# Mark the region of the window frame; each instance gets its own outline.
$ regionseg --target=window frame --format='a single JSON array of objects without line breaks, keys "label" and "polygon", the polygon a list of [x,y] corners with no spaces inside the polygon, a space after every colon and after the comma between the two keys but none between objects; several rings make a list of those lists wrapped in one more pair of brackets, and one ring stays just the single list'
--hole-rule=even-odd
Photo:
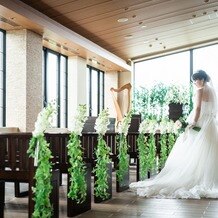
[{"label": "window frame", "polygon": [[[96,117],[100,112],[100,111],[104,109],[104,99],[105,93],[104,95],[105,79],[105,72],[101,70],[96,68],[89,65],[87,65],[88,73],[88,82],[89,80],[88,89],[88,114],[89,116],[93,116],[92,109],[93,104],[92,99],[92,70],[96,71],[97,73],[97,82],[98,80],[97,89],[97,113]],[[101,82],[101,75],[102,77],[102,85]],[[102,102],[102,104],[99,103]]]},{"label": "window frame", "polygon": [[[49,53],[53,54],[57,56],[57,81],[58,79],[56,86],[57,84],[56,91],[57,89],[56,97],[57,101],[57,105],[60,105],[61,99],[61,57],[67,58],[66,59],[66,63],[65,67],[66,71],[66,76],[65,81],[66,87],[65,92],[66,100],[65,111],[64,113],[66,114],[65,121],[65,128],[68,127],[68,105],[67,101],[68,95],[68,82],[67,84],[68,78],[68,57],[62,54],[52,50],[48,48],[43,47],[44,61],[44,67],[43,71],[44,83],[43,88],[44,86],[43,95],[44,100],[43,103],[44,108],[47,104],[48,99],[47,80],[48,80],[47,73],[48,59],[48,55]],[[57,124],[56,122],[57,127],[60,127],[61,125],[61,113],[60,115],[61,110],[59,106],[57,109]]]}]

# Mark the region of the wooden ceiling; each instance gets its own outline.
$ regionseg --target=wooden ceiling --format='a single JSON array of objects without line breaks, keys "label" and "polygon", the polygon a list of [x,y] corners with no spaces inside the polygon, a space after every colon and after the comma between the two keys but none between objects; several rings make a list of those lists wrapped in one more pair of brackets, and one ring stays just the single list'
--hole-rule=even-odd
[{"label": "wooden ceiling", "polygon": [[[22,0],[22,2],[28,5],[52,19],[96,44],[122,59],[127,63],[138,60],[164,54],[177,50],[181,50],[207,44],[217,43],[218,39],[218,0],[60,0]],[[76,42],[69,42],[69,47],[74,53],[84,57],[89,61],[94,58],[102,67],[108,64],[104,62],[104,57],[97,56],[92,52],[78,46]],[[53,37],[44,30],[40,30],[47,44],[52,44],[53,39],[55,44],[65,42],[60,39],[61,33],[59,37]],[[127,20],[124,22],[118,22],[119,19]]]}]

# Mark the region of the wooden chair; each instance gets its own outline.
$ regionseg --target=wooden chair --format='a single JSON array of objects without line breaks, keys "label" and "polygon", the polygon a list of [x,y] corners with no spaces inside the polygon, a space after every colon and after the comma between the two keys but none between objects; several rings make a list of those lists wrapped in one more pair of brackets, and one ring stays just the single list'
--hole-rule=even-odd
[{"label": "wooden chair", "polygon": [[[33,211],[34,203],[31,197],[33,197],[31,189],[33,185],[34,169],[33,159],[28,156],[27,152],[29,145],[30,138],[32,137],[31,133],[27,134],[27,133],[21,134],[23,133],[10,133],[6,134],[0,134],[0,182],[1,180],[0,192],[3,193],[1,200],[1,205],[4,204],[5,196],[5,182],[16,182],[18,183],[23,182],[29,184],[29,218]],[[4,213],[1,211],[2,215]]]},{"label": "wooden chair", "polygon": [[[29,147],[29,143],[32,136],[31,133],[11,133],[6,134],[0,134],[0,191],[1,195],[0,200],[0,210],[1,208],[0,214],[2,218],[4,214],[5,188],[5,182],[28,183],[29,186],[28,191],[28,214],[30,218],[34,209],[34,203],[33,199],[32,186],[34,186],[34,177],[35,173],[34,164],[33,158],[29,158],[27,151]],[[52,175],[52,181],[53,188],[51,196],[51,200],[54,208],[54,217],[59,217],[59,171],[54,171]]]}]

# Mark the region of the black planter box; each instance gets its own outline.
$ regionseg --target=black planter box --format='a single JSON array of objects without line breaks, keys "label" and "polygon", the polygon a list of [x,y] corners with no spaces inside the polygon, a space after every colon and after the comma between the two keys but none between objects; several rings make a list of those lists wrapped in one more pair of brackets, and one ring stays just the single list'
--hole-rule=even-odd
[{"label": "black planter box", "polygon": [[[119,183],[118,179],[116,175],[116,190],[117,192],[121,192],[126,190],[129,189],[129,182],[130,184],[129,175],[129,168],[128,168],[125,175],[124,176],[122,181],[120,182]],[[118,164],[117,167],[119,166]]]},{"label": "black planter box", "polygon": [[[85,212],[89,210],[91,210],[91,164],[88,164],[87,162],[86,166],[87,172],[86,172],[87,190],[87,194],[86,199],[83,203],[79,204],[76,201],[69,198],[67,198],[67,216],[70,217],[76,216]],[[69,174],[68,176],[68,192],[69,190]]]},{"label": "black planter box", "polygon": [[[108,183],[108,188],[107,192],[109,195],[110,196],[106,199],[103,199],[99,197],[96,197],[94,194],[94,202],[96,203],[100,203],[107,200],[112,198],[112,163],[109,163],[108,166],[108,176],[109,174]],[[96,176],[94,176],[94,181],[96,181]]]}]

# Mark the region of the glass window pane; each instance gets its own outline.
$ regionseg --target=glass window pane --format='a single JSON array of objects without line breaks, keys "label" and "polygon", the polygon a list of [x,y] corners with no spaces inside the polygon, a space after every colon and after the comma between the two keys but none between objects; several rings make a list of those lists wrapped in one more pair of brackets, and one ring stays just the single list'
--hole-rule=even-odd
[{"label": "glass window pane", "polygon": [[4,100],[3,95],[3,89],[0,89],[0,108],[3,108],[3,98]]},{"label": "glass window pane", "polygon": [[61,56],[60,71],[60,127],[66,127],[67,112],[67,108],[66,105],[67,101],[66,97],[67,97],[66,93],[67,89],[67,85],[66,81],[67,77],[67,58],[63,56]]},{"label": "glass window pane", "polygon": [[3,66],[4,62],[3,61],[4,55],[1,51],[0,53],[0,71],[3,71]]},{"label": "glass window pane", "polygon": [[[3,127],[3,116],[0,116],[0,126]],[[3,108],[0,107],[0,114],[3,114]]]},{"label": "glass window pane", "polygon": [[[189,89],[190,79],[190,53],[189,51],[183,52],[166,56],[144,61],[135,63],[134,82],[134,108],[136,111],[136,113],[142,113],[143,118],[148,117],[154,117],[157,119],[161,119],[168,116],[169,110],[168,105],[161,103],[157,103],[157,96],[153,92],[157,92],[157,88],[165,87],[164,91],[171,85],[180,85],[185,86]],[[185,115],[188,112],[189,108],[184,110]]]},{"label": "glass window pane", "polygon": [[208,73],[211,78],[213,82],[213,84],[218,94],[218,78],[217,67],[218,69],[217,61],[217,57],[216,59],[218,52],[218,46],[217,44],[215,45],[209,46],[193,50],[193,68],[194,72],[199,69],[205,70],[207,74]]},{"label": "glass window pane", "polygon": [[46,78],[46,88],[45,92],[46,98],[47,103],[52,101],[55,100],[58,110],[57,116],[55,118],[53,124],[53,126],[62,127],[67,127],[67,57],[63,56],[58,53],[49,51],[50,50],[45,49],[44,54],[47,58],[45,64],[46,62],[46,68],[44,77]]},{"label": "glass window pane", "polygon": [[104,72],[91,67],[92,66],[88,66],[87,69],[87,75],[88,73],[87,80],[87,96],[88,96],[87,100],[87,104],[89,107],[89,116],[98,116],[99,112],[104,108]]},{"label": "glass window pane", "polygon": [[99,100],[99,106],[100,112],[103,108],[103,104],[104,94],[104,81],[103,72],[100,72],[99,85],[100,86],[99,89],[100,90],[99,97],[100,97]]},{"label": "glass window pane", "polygon": [[4,48],[4,34],[1,30],[0,33],[0,52],[1,52],[5,53]]},{"label": "glass window pane", "polygon": [[91,90],[91,102],[92,116],[97,116],[98,114],[98,86],[95,84],[98,84],[98,72],[96,70],[92,70],[91,74],[92,74]]},{"label": "glass window pane", "polygon": [[4,80],[3,79],[3,71],[0,71],[0,89],[3,89]]},{"label": "glass window pane", "polygon": [[190,57],[189,52],[182,52],[180,53],[166,56],[149,60],[136,63],[135,64],[135,87],[141,87],[150,86],[154,84],[154,83],[161,82],[167,84],[173,83],[180,84],[185,84],[189,83],[190,79],[189,73],[190,65]]},{"label": "glass window pane", "polygon": [[[55,54],[49,52],[48,55],[47,64],[47,68],[46,72],[47,72],[46,78],[47,78],[46,82],[46,86],[47,90],[46,89],[47,95],[47,103],[48,103],[55,100],[57,105],[58,103],[57,99],[58,87],[58,56]],[[57,125],[57,115],[53,121],[52,125],[56,127]]]},{"label": "glass window pane", "polygon": [[86,92],[87,94],[87,102],[86,102],[88,109],[87,108],[88,116],[91,116],[91,110],[90,99],[91,101],[90,96],[91,96],[90,89],[90,84],[91,86],[90,81],[90,69],[88,66],[86,71],[88,76],[86,77],[87,83],[86,82],[87,86]]},{"label": "glass window pane", "polygon": [[4,85],[5,77],[5,65],[5,55],[6,51],[5,50],[5,33],[4,31],[0,31],[0,127],[5,126],[5,97],[6,99],[5,92],[5,83]]}]

